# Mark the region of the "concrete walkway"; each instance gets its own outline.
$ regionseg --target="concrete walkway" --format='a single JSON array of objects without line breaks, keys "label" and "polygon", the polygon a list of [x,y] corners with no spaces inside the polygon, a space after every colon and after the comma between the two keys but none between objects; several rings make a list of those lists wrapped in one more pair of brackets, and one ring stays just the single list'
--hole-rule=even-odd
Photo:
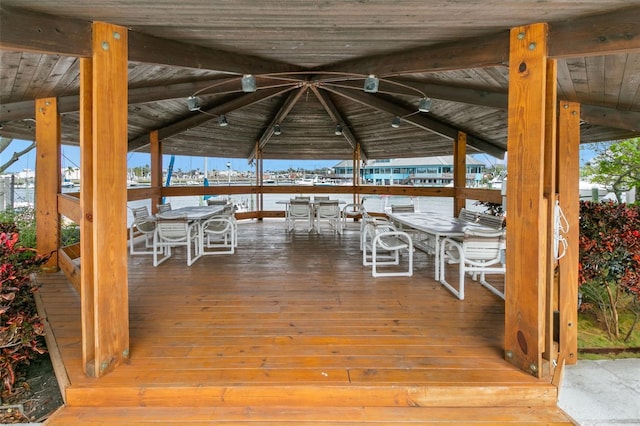
[{"label": "concrete walkway", "polygon": [[583,360],[574,365],[566,366],[559,396],[558,406],[562,409],[581,426],[618,425],[623,426],[640,425],[640,358],[632,359],[608,360]]}]

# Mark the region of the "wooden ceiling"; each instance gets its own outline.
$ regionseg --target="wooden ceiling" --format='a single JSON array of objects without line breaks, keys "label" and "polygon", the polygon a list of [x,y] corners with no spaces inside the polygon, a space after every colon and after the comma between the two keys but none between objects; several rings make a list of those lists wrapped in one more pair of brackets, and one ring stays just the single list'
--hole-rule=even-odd
[{"label": "wooden ceiling", "polygon": [[[364,158],[378,159],[452,154],[452,138],[460,131],[468,132],[469,152],[485,152],[501,158],[507,147],[508,31],[515,26],[539,22],[549,22],[550,57],[558,60],[558,98],[582,103],[582,143],[640,136],[640,0],[579,1],[478,0],[462,1],[440,0],[320,0],[310,1],[198,0],[170,1],[148,0],[123,2],[119,0],[2,0],[0,11],[0,136],[32,140],[34,136],[34,99],[57,96],[62,117],[63,144],[79,144],[79,58],[90,55],[90,22],[101,21],[129,27],[129,150],[147,151],[149,131],[158,130],[166,154],[253,159],[257,142],[263,149],[265,159],[350,159],[358,143]],[[256,92],[242,92],[240,81],[244,74],[253,74],[257,80]],[[363,91],[364,79],[373,74],[380,80],[377,94]],[[433,99],[430,112],[418,112],[418,101],[425,96]],[[190,112],[186,99],[196,93],[202,110]],[[230,125],[221,128],[216,118],[224,113]],[[403,117],[399,128],[390,127],[395,116]],[[275,123],[283,129],[279,136],[272,133]],[[335,135],[336,123],[342,125],[342,135]]]}]

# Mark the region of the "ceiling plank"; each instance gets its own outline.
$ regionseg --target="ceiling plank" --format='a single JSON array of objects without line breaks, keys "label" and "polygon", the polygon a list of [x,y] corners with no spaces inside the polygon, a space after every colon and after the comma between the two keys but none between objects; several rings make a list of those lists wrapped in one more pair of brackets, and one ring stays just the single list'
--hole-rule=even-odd
[{"label": "ceiling plank", "polygon": [[19,9],[2,6],[0,10],[0,48],[6,50],[23,51],[64,55],[82,57],[87,57],[91,55],[92,26],[90,22],[57,17],[52,15],[31,12]]},{"label": "ceiling plank", "polygon": [[[275,88],[260,90],[246,94],[223,104],[204,110],[200,113],[192,115],[187,118],[159,129],[158,134],[160,140],[173,136],[191,128],[196,127],[221,115],[226,114],[232,111],[246,107],[270,98],[276,96],[280,95],[294,89],[294,86],[283,88]],[[129,151],[137,151],[149,144],[149,137],[148,134],[129,141]]]},{"label": "ceiling plank", "polygon": [[561,22],[549,23],[549,58],[563,58],[606,55],[624,53],[640,52],[640,7],[635,6],[610,13],[574,19]]},{"label": "ceiling plank", "polygon": [[[327,112],[330,117],[336,124],[340,124],[343,130],[342,134],[353,150],[357,149],[359,143],[351,131],[351,126],[345,120],[340,112],[331,99],[318,89],[316,85],[311,85],[311,89]],[[368,155],[365,149],[364,149],[360,143],[360,158],[364,161],[368,161]]]},{"label": "ceiling plank", "polygon": [[[454,140],[457,136],[459,130],[449,125],[427,116],[415,114],[415,111],[385,100],[373,95],[358,91],[325,86],[322,86],[323,89],[378,110],[383,111],[395,116],[406,116],[403,120],[425,130],[432,132],[449,139]],[[472,135],[468,135],[468,144],[497,158],[504,158],[504,150],[495,144]]]}]

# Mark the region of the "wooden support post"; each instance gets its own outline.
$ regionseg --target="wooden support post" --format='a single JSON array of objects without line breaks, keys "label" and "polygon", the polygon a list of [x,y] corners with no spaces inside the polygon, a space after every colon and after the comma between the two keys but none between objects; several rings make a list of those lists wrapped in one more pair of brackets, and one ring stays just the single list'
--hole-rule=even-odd
[{"label": "wooden support post", "polygon": [[560,352],[564,357],[566,363],[570,365],[577,363],[577,320],[579,249],[579,154],[580,132],[580,104],[562,101],[559,109],[558,144],[558,174],[557,181],[559,203],[568,224],[568,229],[563,235],[568,242],[565,254],[558,262],[560,318],[559,322]]},{"label": "wooden support post", "polygon": [[261,220],[263,216],[264,206],[264,193],[262,187],[264,183],[263,174],[264,173],[263,168],[264,163],[263,160],[263,150],[259,146],[259,141],[256,144],[256,172],[258,182],[257,183],[259,189],[259,193],[257,195],[257,209],[255,209],[259,212],[259,217]]},{"label": "wooden support post", "polygon": [[46,264],[41,267],[44,272],[58,272],[57,253],[60,241],[60,217],[57,210],[57,194],[61,191],[60,180],[61,169],[60,152],[60,143],[61,133],[57,102],[56,98],[37,99],[35,103],[36,133],[37,148],[36,153],[35,209],[36,229],[37,252],[43,255],[51,253],[51,256]]},{"label": "wooden support post", "polygon": [[96,22],[93,26],[92,48],[93,52],[93,133],[93,227],[94,301],[95,361],[87,373],[96,376],[104,375],[129,357],[128,286],[127,255],[127,163],[127,112],[128,92],[127,82],[128,60],[128,33],[125,27]]},{"label": "wooden support post", "polygon": [[555,216],[555,205],[557,198],[556,186],[557,122],[557,62],[550,58],[547,62],[545,108],[546,115],[545,120],[544,169],[544,177],[543,194],[547,207],[547,222],[549,226],[549,232],[547,232],[547,253],[545,304],[545,346],[543,358],[550,361],[557,357],[557,347],[554,343],[554,313],[558,308],[558,294],[555,276],[556,262],[554,251],[554,236],[553,227]]},{"label": "wooden support post", "polygon": [[157,204],[161,204],[162,194],[161,196],[162,184],[162,178],[163,168],[161,150],[161,144],[159,140],[159,132],[155,130],[150,132],[149,136],[150,146],[151,187],[154,191],[154,195],[151,200],[151,210],[153,214],[157,213]]},{"label": "wooden support post", "polygon": [[460,195],[466,187],[466,147],[467,137],[466,133],[459,131],[453,147],[454,157],[454,189],[455,193],[453,217],[457,217],[462,208],[466,207],[466,198],[462,195]]},{"label": "wooden support post", "polygon": [[80,208],[82,213],[80,223],[80,250],[81,256],[80,285],[82,335],[82,359],[85,372],[91,376],[95,375],[93,368],[95,364],[95,334],[94,311],[94,270],[93,259],[94,255],[93,240],[93,177],[94,173],[92,125],[93,95],[92,89],[93,81],[92,58],[80,58],[80,169],[82,185],[80,189]]},{"label": "wooden support post", "polygon": [[544,314],[548,224],[546,215],[547,209],[543,196],[543,188],[545,125],[545,106],[548,39],[548,28],[545,23],[512,28],[510,39],[510,55],[508,125],[508,181],[507,185],[508,211],[506,262],[505,339],[505,356],[509,362],[537,377],[542,375],[542,355],[544,348]]}]

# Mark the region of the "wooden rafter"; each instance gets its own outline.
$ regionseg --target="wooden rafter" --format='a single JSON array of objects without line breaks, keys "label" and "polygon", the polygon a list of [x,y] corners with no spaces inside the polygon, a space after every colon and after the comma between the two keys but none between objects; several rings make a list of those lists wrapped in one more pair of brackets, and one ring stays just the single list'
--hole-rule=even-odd
[{"label": "wooden rafter", "polygon": [[[423,115],[408,115],[415,112],[405,107],[383,99],[374,95],[359,91],[340,89],[333,87],[323,86],[324,89],[328,91],[344,97],[351,100],[378,110],[383,111],[396,116],[408,116],[403,119],[415,126],[453,140],[457,137],[459,130],[449,125],[427,116]],[[468,135],[468,144],[499,159],[504,157],[504,150],[491,142],[479,138],[474,136]]]},{"label": "wooden rafter", "polygon": [[[277,88],[267,89],[245,94],[226,103],[204,110],[204,113],[195,113],[187,118],[159,129],[159,135],[161,140],[202,124],[215,118],[216,116],[228,113],[231,111],[243,108],[256,103],[287,92],[294,89],[295,85],[283,88]],[[149,144],[149,139],[148,135],[144,135],[129,142],[129,151],[135,151],[140,149]]]},{"label": "wooden rafter", "polygon": [[360,148],[360,158],[365,161],[369,158],[365,150],[361,148],[361,144],[359,144],[357,139],[351,130],[351,126],[347,123],[345,119],[333,102],[326,94],[319,90],[317,86],[313,85],[312,84],[311,89],[327,112],[334,123],[342,125],[343,130],[342,134],[353,150]]},{"label": "wooden rafter", "polygon": [[268,127],[260,137],[257,145],[248,156],[248,160],[251,161],[255,159],[257,154],[257,150],[262,150],[266,145],[273,134],[273,129],[274,125],[282,122],[290,112],[295,104],[297,103],[300,98],[306,91],[306,86],[298,88],[298,90],[290,94],[284,104],[276,113],[272,119]]}]

